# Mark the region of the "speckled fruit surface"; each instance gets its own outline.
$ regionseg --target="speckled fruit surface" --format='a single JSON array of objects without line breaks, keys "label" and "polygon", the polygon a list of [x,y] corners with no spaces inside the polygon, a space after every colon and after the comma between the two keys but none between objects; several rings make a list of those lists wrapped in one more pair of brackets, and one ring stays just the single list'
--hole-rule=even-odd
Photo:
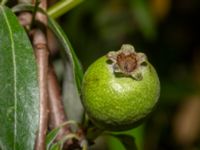
[{"label": "speckled fruit surface", "polygon": [[83,81],[82,90],[83,104],[89,117],[96,126],[102,129],[116,131],[126,130],[130,129],[147,116],[152,110],[156,104],[159,96],[160,90],[160,85],[158,77],[156,72],[152,65],[147,61],[144,67],[140,70],[142,74],[142,80],[136,80],[130,76],[126,76],[119,74],[114,73],[111,65],[107,57],[103,56],[92,64],[85,73]]}]

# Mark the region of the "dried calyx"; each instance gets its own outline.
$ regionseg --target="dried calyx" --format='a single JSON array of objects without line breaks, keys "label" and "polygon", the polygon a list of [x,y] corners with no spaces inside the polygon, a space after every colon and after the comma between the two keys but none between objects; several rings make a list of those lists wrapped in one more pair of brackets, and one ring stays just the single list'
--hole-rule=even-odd
[{"label": "dried calyx", "polygon": [[128,44],[124,44],[119,51],[113,51],[108,53],[107,56],[108,59],[111,60],[112,64],[111,62],[112,68],[114,73],[120,73],[126,76],[130,76],[134,78],[136,80],[142,80],[143,76],[142,75],[142,71],[143,67],[146,67],[147,63],[147,57],[142,53],[136,53],[134,48],[133,46]]}]

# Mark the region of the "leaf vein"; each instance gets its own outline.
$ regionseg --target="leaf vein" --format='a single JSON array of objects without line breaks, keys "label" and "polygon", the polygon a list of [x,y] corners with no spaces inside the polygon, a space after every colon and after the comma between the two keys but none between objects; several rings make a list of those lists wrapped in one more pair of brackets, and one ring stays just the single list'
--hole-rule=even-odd
[{"label": "leaf vein", "polygon": [[13,72],[14,88],[13,86],[14,94],[13,92],[14,96],[14,131],[13,144],[14,142],[13,146],[13,150],[17,149],[16,148],[16,144],[17,128],[17,71],[16,62],[15,47],[14,40],[12,36],[13,35],[13,31],[12,31],[10,23],[7,16],[4,11],[4,9],[5,8],[1,7],[3,16],[4,16],[6,23],[8,27],[10,40],[11,42],[12,57],[13,63]]}]

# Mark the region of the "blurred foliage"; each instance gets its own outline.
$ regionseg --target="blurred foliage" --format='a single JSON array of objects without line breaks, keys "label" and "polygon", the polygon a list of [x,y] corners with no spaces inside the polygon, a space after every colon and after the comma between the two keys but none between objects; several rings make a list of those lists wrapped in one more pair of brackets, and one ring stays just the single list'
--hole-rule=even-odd
[{"label": "blurred foliage", "polygon": [[[200,117],[195,117],[200,115],[200,23],[200,12],[200,0],[85,0],[80,5],[58,19],[58,21],[67,34],[72,45],[82,63],[84,70],[93,62],[98,58],[112,50],[117,50],[125,43],[129,43],[134,45],[136,50],[146,53],[150,62],[154,65],[159,75],[161,84],[161,93],[159,103],[157,107],[142,126],[123,133],[134,136],[139,150],[196,150],[200,149]],[[95,150],[124,150],[123,145],[115,138],[107,137],[96,142],[98,143],[92,148]],[[8,5],[12,6],[17,2],[15,1],[8,1]]]},{"label": "blurred foliage", "polygon": [[[186,150],[195,149],[200,149],[199,145],[199,136],[190,143],[186,145],[177,140],[173,130],[174,126],[174,116],[176,116],[183,104],[189,96],[196,95],[199,97],[200,79],[200,22],[198,21],[200,17],[200,0],[112,0],[85,0],[82,4],[60,18],[60,23],[69,37],[72,44],[85,69],[96,59],[105,54],[111,50],[118,50],[123,43],[130,43],[134,45],[137,51],[141,51],[146,53],[150,61],[156,68],[161,81],[161,93],[160,102],[157,108],[144,125],[135,135],[136,141],[141,149],[154,150],[173,150],[182,149]],[[116,146],[116,141],[112,140],[110,149],[121,150],[120,146]],[[189,128],[193,128],[192,121]],[[184,123],[179,126],[184,127]],[[193,120],[199,120],[197,117]],[[132,134],[133,130],[128,133]],[[200,121],[198,126],[200,129]],[[138,139],[142,140],[137,142]],[[187,123],[187,115],[186,120]]]}]

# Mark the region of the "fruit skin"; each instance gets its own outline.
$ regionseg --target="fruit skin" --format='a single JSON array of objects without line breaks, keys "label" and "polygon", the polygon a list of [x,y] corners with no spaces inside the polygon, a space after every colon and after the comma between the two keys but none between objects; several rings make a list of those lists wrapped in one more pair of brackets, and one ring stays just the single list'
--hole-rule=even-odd
[{"label": "fruit skin", "polygon": [[142,121],[152,110],[155,106],[157,102],[159,96],[160,90],[160,85],[158,77],[156,72],[152,65],[147,61],[145,65],[141,70],[142,74],[142,80],[137,80],[129,76],[121,75],[114,73],[111,65],[108,60],[107,56],[103,56],[92,64],[85,73],[82,86],[82,101],[87,113],[89,117],[96,126],[104,130],[117,131],[127,130],[132,128]]}]

